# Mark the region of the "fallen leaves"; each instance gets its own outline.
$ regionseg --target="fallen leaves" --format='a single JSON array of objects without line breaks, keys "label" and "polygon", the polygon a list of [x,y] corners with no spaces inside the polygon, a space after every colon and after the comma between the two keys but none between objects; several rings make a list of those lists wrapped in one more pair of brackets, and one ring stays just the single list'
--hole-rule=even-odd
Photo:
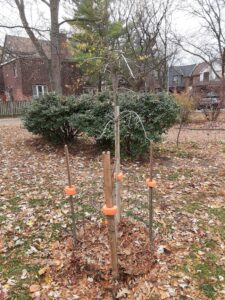
[{"label": "fallen leaves", "polygon": [[[78,193],[75,201],[77,212],[79,248],[74,250],[73,241],[71,237],[70,209],[62,191],[67,181],[64,154],[60,148],[47,145],[41,140],[34,137],[19,127],[12,128],[4,127],[0,132],[1,153],[0,204],[0,249],[1,257],[0,292],[10,299],[15,295],[15,299],[27,292],[35,299],[95,299],[96,294],[104,300],[112,299],[113,287],[111,280],[109,252],[105,223],[98,214],[103,203],[101,164],[100,157],[81,152],[71,156],[72,176],[77,182]],[[118,236],[121,242],[118,253],[121,270],[121,281],[117,284],[115,296],[119,299],[144,300],[150,297],[157,299],[178,299],[182,297],[206,300],[210,292],[219,300],[224,299],[225,292],[224,281],[224,216],[224,160],[225,154],[221,152],[220,145],[207,143],[203,144],[184,143],[178,152],[173,143],[160,144],[159,157],[155,161],[154,170],[158,183],[154,200],[155,255],[153,264],[149,259],[147,231],[143,224],[147,224],[148,217],[145,176],[149,172],[146,164],[138,162],[126,162],[123,167],[127,176],[123,183],[122,200],[124,216],[136,221],[129,227],[122,226]]]},{"label": "fallen leaves", "polygon": [[40,285],[36,284],[34,284],[30,286],[29,289],[30,293],[34,293],[40,290],[41,286],[40,288]]}]

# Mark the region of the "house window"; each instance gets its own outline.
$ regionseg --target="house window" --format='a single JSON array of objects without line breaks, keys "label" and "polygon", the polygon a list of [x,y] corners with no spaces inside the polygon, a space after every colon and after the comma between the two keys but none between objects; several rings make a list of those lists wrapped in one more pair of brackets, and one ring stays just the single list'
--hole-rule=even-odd
[{"label": "house window", "polygon": [[16,62],[15,64],[14,62],[13,67],[13,71],[14,77],[17,77],[18,75]]},{"label": "house window", "polygon": [[204,77],[204,74],[202,73],[200,73],[200,81],[203,81]]},{"label": "house window", "polygon": [[48,87],[45,85],[33,85],[32,87],[33,97],[35,98],[45,95],[47,92],[48,94]]},{"label": "house window", "polygon": [[203,77],[204,82],[205,81],[209,81],[209,72],[204,72]]},{"label": "house window", "polygon": [[158,72],[154,70],[153,71],[153,78],[157,80],[158,78]]},{"label": "house window", "polygon": [[179,79],[178,75],[174,75],[176,76],[173,76],[173,81],[174,83],[178,83],[178,77]]}]

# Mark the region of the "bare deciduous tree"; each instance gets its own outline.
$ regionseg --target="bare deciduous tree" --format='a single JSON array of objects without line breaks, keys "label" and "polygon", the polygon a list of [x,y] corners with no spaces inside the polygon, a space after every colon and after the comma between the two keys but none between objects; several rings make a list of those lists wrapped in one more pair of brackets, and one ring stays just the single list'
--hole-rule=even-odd
[{"label": "bare deciduous tree", "polygon": [[158,87],[162,90],[167,90],[168,62],[175,52],[170,45],[170,15],[172,11],[173,0],[164,0],[157,2],[145,0],[141,1],[130,0],[127,4],[129,13],[128,13],[126,21],[126,27],[128,50],[129,48],[127,55],[130,60],[136,76],[135,80],[131,79],[137,90],[144,85],[144,90],[155,90],[156,86],[153,82],[157,82]]},{"label": "bare deciduous tree", "polygon": [[[42,3],[47,6],[50,17],[49,24],[40,27],[35,25],[35,26],[29,24],[29,20],[27,11],[30,4],[34,4],[34,2],[29,2],[29,0],[7,0],[7,4],[12,8],[12,10],[16,8],[19,15],[19,19],[21,23],[16,20],[16,24],[10,24],[6,21],[2,20],[0,26],[1,28],[14,29],[24,29],[31,40],[37,52],[44,61],[48,66],[50,86],[51,90],[61,94],[62,90],[61,83],[61,52],[60,33],[59,31],[60,27],[64,22],[59,22],[59,14],[60,4],[63,0],[35,0],[37,7]],[[44,35],[45,39],[47,34],[48,34],[50,42],[51,53],[51,57],[48,57],[43,48],[40,38]]]},{"label": "bare deciduous tree", "polygon": [[[187,9],[188,13],[196,18],[200,21],[200,27],[196,28],[196,32],[191,36],[186,37],[184,36],[176,36],[175,39],[176,43],[186,52],[199,58],[204,62],[208,64],[216,78],[220,81],[220,91],[222,102],[225,103],[225,78],[224,76],[225,66],[225,0],[193,0],[186,3],[183,9]],[[220,70],[217,69],[219,65]]]}]

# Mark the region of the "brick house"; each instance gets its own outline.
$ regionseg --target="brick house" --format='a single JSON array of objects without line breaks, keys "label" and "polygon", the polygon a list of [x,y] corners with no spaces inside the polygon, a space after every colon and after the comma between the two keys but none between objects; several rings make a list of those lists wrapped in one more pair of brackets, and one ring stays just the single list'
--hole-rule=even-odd
[{"label": "brick house", "polygon": [[[170,67],[169,72],[169,88],[170,92],[174,92],[175,90],[178,92],[185,92],[183,91],[189,92],[192,96],[201,98],[206,96],[207,94],[212,93],[219,96],[221,88],[221,80],[217,78],[217,77],[210,66],[204,62],[202,63],[184,66],[174,66]],[[214,68],[219,75],[221,72],[221,68],[219,64],[215,64]]]},{"label": "brick house", "polygon": [[[39,55],[30,39],[25,37],[14,36],[6,35],[2,53],[0,68],[0,96],[1,100],[11,99],[12,100],[19,100],[30,99],[34,97],[40,96],[46,93],[50,90],[50,85],[47,65]],[[61,35],[61,45],[62,65],[61,69],[62,87],[63,94],[66,95],[77,93],[79,90],[78,84],[80,75],[77,67],[72,58],[66,45],[66,39],[65,35]],[[49,59],[51,58],[50,49],[50,42],[41,39],[40,41],[45,52]]]},{"label": "brick house", "polygon": [[[209,93],[212,93],[219,96],[220,95],[221,85],[221,79],[217,78],[215,74],[207,63],[204,62],[197,65],[192,74],[193,80],[192,88],[193,92],[193,95],[204,96]],[[215,69],[218,74],[221,73],[221,68],[219,65],[215,65]]]}]

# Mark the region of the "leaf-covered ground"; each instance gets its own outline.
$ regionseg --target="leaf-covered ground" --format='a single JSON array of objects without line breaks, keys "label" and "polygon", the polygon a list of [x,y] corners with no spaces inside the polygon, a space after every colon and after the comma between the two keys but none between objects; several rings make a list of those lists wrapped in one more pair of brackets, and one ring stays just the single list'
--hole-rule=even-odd
[{"label": "leaf-covered ground", "polygon": [[1,172],[0,183],[0,299],[112,299],[113,292],[117,299],[225,299],[225,132],[220,132],[211,138],[207,135],[203,140],[201,131],[185,131],[181,133],[181,144],[178,150],[175,145],[176,131],[171,131],[161,144],[155,147],[154,175],[157,180],[157,185],[154,202],[155,253],[153,258],[148,251],[148,235],[145,225],[148,219],[148,192],[145,185],[145,179],[148,173],[148,163],[123,161],[123,170],[126,175],[122,191],[123,215],[124,219],[119,235],[120,241],[119,256],[121,277],[119,282],[112,282],[110,272],[109,256],[105,222],[100,213],[103,202],[102,182],[102,165],[100,153],[93,145],[77,145],[70,148],[71,156],[72,176],[76,180],[77,194],[75,201],[79,243],[74,251],[71,240],[70,206],[63,192],[64,187],[67,183],[65,159],[62,148],[50,146],[17,125],[0,126],[0,152],[1,156],[0,167]]}]

